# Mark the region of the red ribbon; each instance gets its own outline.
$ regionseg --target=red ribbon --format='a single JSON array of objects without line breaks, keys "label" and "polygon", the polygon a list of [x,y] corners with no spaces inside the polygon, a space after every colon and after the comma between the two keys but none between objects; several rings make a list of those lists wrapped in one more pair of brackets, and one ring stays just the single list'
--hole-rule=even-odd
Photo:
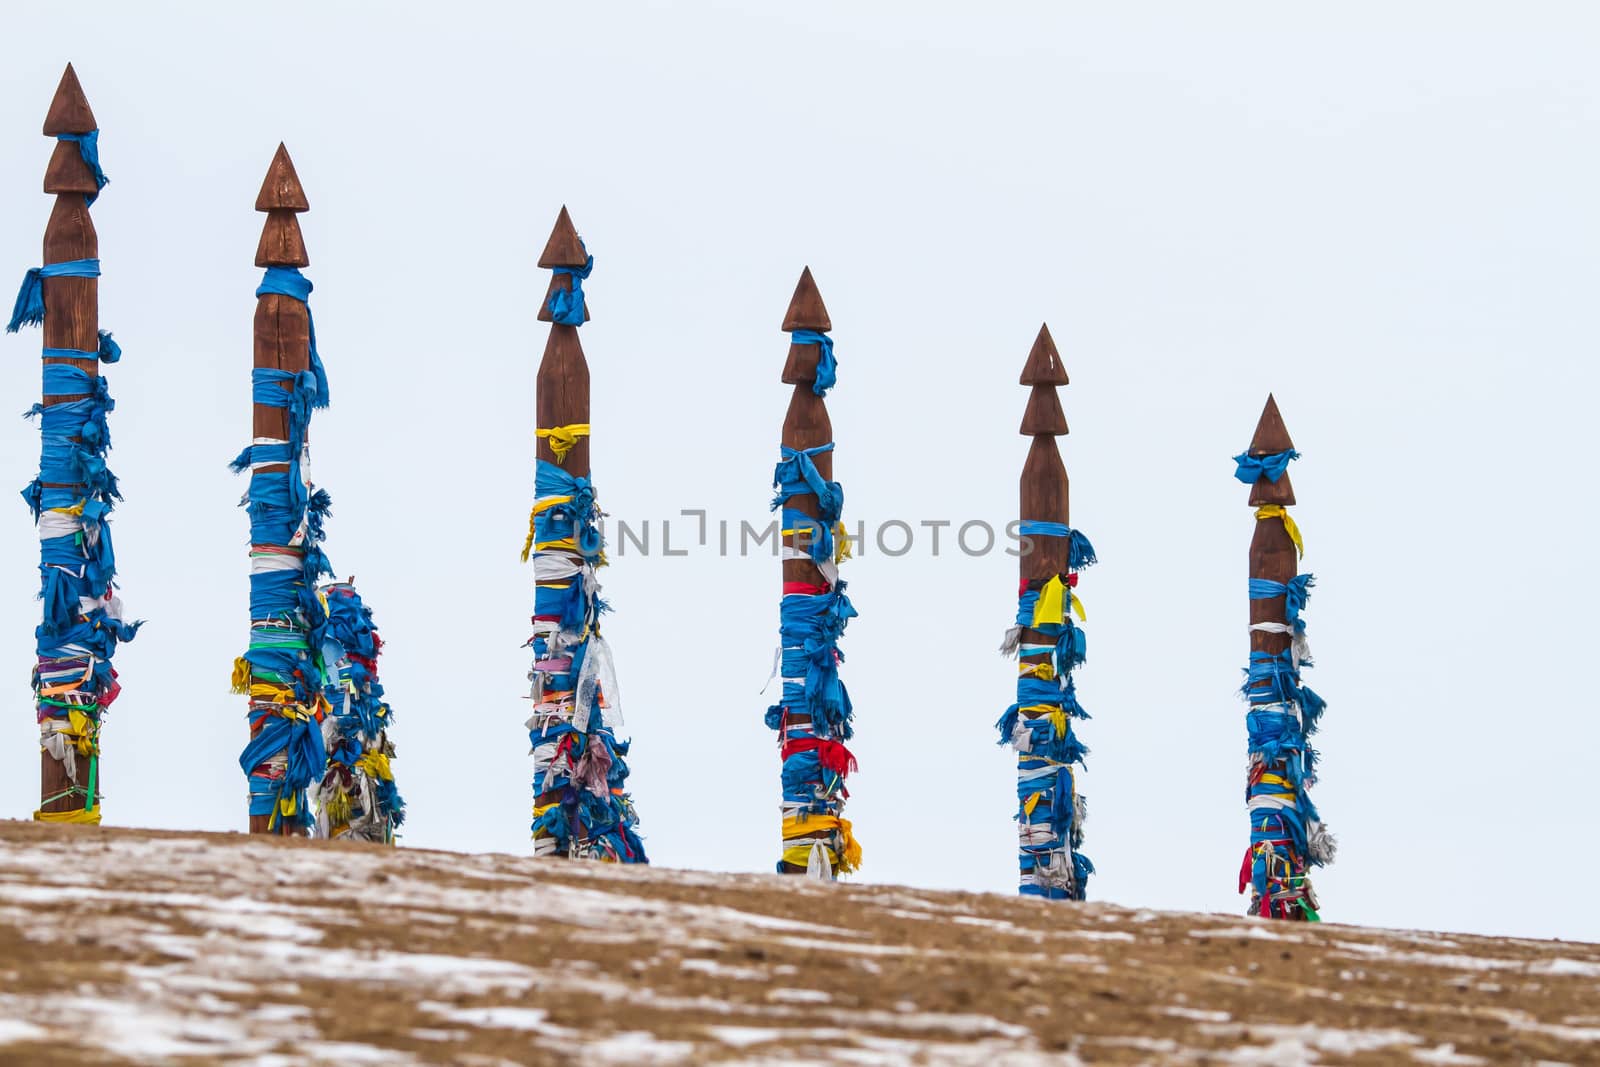
[{"label": "red ribbon", "polygon": [[781,758],[785,760],[798,753],[816,750],[820,765],[825,769],[842,777],[859,769],[856,759],[843,744],[834,741],[815,738],[802,738],[785,743],[781,749]]},{"label": "red ribbon", "polygon": [[795,594],[812,595],[821,595],[830,591],[830,587],[827,583],[818,584],[798,582],[783,582],[783,595]]}]

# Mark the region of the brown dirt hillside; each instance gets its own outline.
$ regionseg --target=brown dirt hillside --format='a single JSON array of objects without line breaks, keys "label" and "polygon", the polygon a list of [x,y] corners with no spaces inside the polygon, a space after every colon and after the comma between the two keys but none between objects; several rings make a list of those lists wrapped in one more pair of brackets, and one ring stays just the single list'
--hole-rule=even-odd
[{"label": "brown dirt hillside", "polygon": [[731,876],[221,835],[45,826],[0,821],[0,1064],[580,1064],[823,1063],[874,1064],[1191,1063],[1195,1064],[1600,1062],[1600,946],[1261,921],[890,887],[826,886],[768,876]]}]

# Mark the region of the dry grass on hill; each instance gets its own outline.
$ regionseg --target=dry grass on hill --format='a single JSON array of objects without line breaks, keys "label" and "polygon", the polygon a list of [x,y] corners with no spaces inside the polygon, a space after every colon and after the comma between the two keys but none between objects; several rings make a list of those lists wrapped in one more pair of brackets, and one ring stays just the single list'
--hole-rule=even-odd
[{"label": "dry grass on hill", "polygon": [[1112,906],[1026,903],[1007,897],[556,862],[221,835],[46,826],[0,821],[0,1063],[502,1064],[899,1063],[999,1065],[1042,1063],[1468,1063],[1600,1060],[1600,946],[1268,922],[1235,917],[1138,911]]}]

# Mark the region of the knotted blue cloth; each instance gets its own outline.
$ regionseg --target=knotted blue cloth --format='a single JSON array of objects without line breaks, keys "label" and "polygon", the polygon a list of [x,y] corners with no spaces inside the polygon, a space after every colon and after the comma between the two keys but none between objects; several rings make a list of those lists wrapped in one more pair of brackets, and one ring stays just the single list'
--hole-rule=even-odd
[{"label": "knotted blue cloth", "polygon": [[814,457],[832,450],[836,446],[832,442],[811,449],[797,450],[780,444],[781,458],[775,468],[773,483],[778,489],[771,506],[775,509],[791,496],[810,493],[817,496],[819,518],[828,525],[837,522],[842,514],[844,500],[842,487],[839,482],[824,481],[814,463]]},{"label": "knotted blue cloth", "polygon": [[1070,569],[1077,570],[1095,564],[1097,560],[1093,547],[1085,535],[1063,523],[1035,520],[1020,520],[1018,532],[1022,537],[1049,536],[1069,538],[1068,565]]},{"label": "knotted blue cloth", "polygon": [[781,703],[768,708],[766,725],[778,730],[783,707],[804,708],[812,720],[812,728],[817,737],[849,741],[853,734],[852,705],[837,668],[843,657],[836,646],[850,619],[858,614],[844,593],[845,583],[841,582],[830,591],[820,594],[785,594],[780,603],[781,674],[786,679],[804,679],[784,682]]},{"label": "knotted blue cloth", "polygon": [[[261,730],[249,743],[239,757],[240,766],[250,779],[251,789],[250,815],[271,815],[285,794],[292,794],[296,801],[297,820],[303,815],[309,815],[304,792],[312,782],[321,778],[326,762],[326,753],[322,731],[318,723],[308,718],[292,720],[274,716],[265,719]],[[281,751],[287,754],[286,774],[276,782],[250,774],[255,768]]]},{"label": "knotted blue cloth", "polygon": [[110,332],[102,330],[98,332],[98,348],[93,351],[45,347],[40,355],[45,359],[99,360],[104,363],[111,364],[119,361],[122,353],[120,346],[113,340]]},{"label": "knotted blue cloth", "polygon": [[66,133],[56,135],[58,140],[64,142],[76,142],[80,156],[91,172],[98,188],[95,193],[85,194],[86,203],[92,205],[99,195],[98,191],[104,188],[109,183],[109,179],[102,170],[99,159],[97,142],[99,130],[95,129],[85,133]]},{"label": "knotted blue cloth", "polygon": [[7,332],[16,333],[22,325],[42,325],[46,309],[44,305],[42,279],[54,277],[100,277],[100,261],[96,259],[81,259],[44,265],[27,271],[15,302],[11,318],[7,327]]},{"label": "knotted blue cloth", "polygon": [[1325,701],[1307,686],[1301,685],[1299,672],[1294,666],[1291,651],[1287,650],[1280,653],[1251,652],[1246,681],[1241,690],[1253,704],[1288,703],[1301,707],[1308,733],[1312,732],[1326,705]]},{"label": "knotted blue cloth", "polygon": [[535,543],[572,538],[586,561],[592,564],[598,562],[603,546],[602,535],[596,523],[599,516],[594,487],[588,477],[574,476],[558,465],[539,460],[536,464],[535,497],[540,498],[571,496],[572,501],[545,509],[534,520]]},{"label": "knotted blue cloth", "polygon": [[305,304],[307,309],[310,369],[315,378],[316,386],[313,406],[319,409],[328,407],[330,400],[328,380],[318,352],[313,318],[309,307],[308,298],[314,287],[312,282],[303,276],[296,267],[268,267],[255,295],[259,297],[270,294],[283,295]]},{"label": "knotted blue cloth", "polygon": [[595,258],[590,254],[584,266],[580,268],[558,266],[551,269],[554,274],[571,276],[571,290],[557,289],[551,293],[547,305],[555,323],[573,326],[583,326],[586,310],[582,282],[591,275]]},{"label": "knotted blue cloth", "polygon": [[1287,468],[1289,462],[1299,457],[1299,453],[1293,449],[1257,457],[1252,456],[1247,452],[1233,457],[1237,465],[1235,476],[1241,482],[1252,485],[1260,478],[1264,476],[1274,483],[1281,479]]},{"label": "knotted blue cloth", "polygon": [[1286,597],[1286,617],[1297,632],[1304,632],[1307,624],[1299,615],[1308,603],[1310,587],[1316,582],[1313,574],[1298,574],[1287,583],[1281,583],[1267,579],[1249,578],[1249,596],[1251,600],[1271,599],[1277,597]]},{"label": "knotted blue cloth", "polygon": [[837,376],[837,366],[832,339],[825,334],[811,330],[791,330],[791,341],[795,344],[817,344],[820,348],[819,360],[812,388],[815,395],[825,397],[828,390],[836,384]]}]

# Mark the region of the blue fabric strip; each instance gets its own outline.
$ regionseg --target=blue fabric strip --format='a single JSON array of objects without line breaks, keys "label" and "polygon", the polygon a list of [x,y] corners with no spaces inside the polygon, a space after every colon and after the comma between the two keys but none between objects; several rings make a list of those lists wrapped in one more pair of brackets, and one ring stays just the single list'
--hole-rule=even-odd
[{"label": "blue fabric strip", "polygon": [[82,259],[51,264],[27,270],[15,302],[11,318],[7,326],[7,332],[17,332],[22,325],[41,325],[45,314],[42,282],[43,278],[62,277],[98,277],[100,273],[100,261],[96,259]]},{"label": "blue fabric strip", "polygon": [[95,129],[85,133],[66,133],[56,135],[59,142],[76,142],[80,156],[91,172],[98,187],[96,193],[84,194],[87,204],[92,205],[98,197],[100,191],[109,183],[109,179],[102,170],[98,152],[98,138],[99,130]]},{"label": "blue fabric strip", "polygon": [[1289,462],[1299,457],[1299,452],[1292,450],[1287,450],[1258,457],[1250,455],[1248,451],[1237,456],[1233,457],[1237,465],[1235,475],[1238,480],[1246,484],[1253,484],[1263,476],[1274,483],[1281,479],[1287,468]]},{"label": "blue fabric strip", "polygon": [[815,395],[822,397],[837,383],[837,366],[832,339],[825,334],[810,330],[791,331],[791,339],[794,344],[816,344],[820,346],[819,361],[812,389]]},{"label": "blue fabric strip", "polygon": [[[551,313],[553,321],[559,324],[573,326],[582,326],[585,320],[586,308],[582,284],[591,274],[594,264],[594,256],[588,255],[584,267],[553,267],[551,273],[571,277],[570,290],[557,289],[550,294],[547,306]],[[580,246],[584,245],[580,238]]]},{"label": "blue fabric strip", "polygon": [[258,297],[271,294],[287,296],[306,305],[308,317],[309,352],[310,370],[316,381],[316,390],[312,406],[319,409],[328,407],[331,398],[327,376],[318,351],[314,323],[309,306],[308,299],[314,287],[312,282],[303,276],[297,268],[275,266],[267,268],[262,281],[254,294]]}]

